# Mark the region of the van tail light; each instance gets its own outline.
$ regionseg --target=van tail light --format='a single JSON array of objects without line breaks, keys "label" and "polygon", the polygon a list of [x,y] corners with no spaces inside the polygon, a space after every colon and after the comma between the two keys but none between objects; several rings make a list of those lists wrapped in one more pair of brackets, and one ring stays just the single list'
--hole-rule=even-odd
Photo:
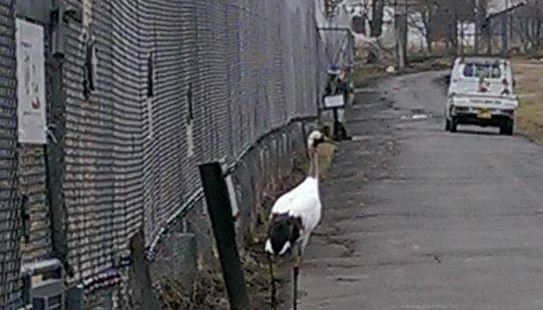
[{"label": "van tail light", "polygon": [[507,80],[507,79],[504,78],[502,81],[502,83],[504,86],[508,86],[509,84]]}]

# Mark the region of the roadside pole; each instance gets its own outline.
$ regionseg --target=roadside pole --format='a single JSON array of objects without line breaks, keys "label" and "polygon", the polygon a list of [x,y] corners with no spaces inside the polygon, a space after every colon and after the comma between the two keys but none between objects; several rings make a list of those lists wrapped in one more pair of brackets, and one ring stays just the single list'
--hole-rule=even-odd
[{"label": "roadside pole", "polygon": [[232,208],[230,202],[227,186],[223,176],[222,165],[218,162],[213,162],[200,165],[199,169],[205,197],[215,239],[220,261],[231,310],[249,310],[249,302],[246,285],[235,237],[235,229],[232,216]]},{"label": "roadside pole", "polygon": [[394,23],[396,46],[397,64],[398,72],[402,72],[405,68],[406,64],[407,44],[408,20],[407,18],[408,4],[407,0],[404,0],[403,4],[398,4],[398,2],[394,0]]},{"label": "roadside pole", "polygon": [[481,24],[480,15],[480,11],[479,0],[474,0],[475,22],[474,41],[474,45],[475,55],[478,55],[479,53],[480,37],[479,39],[480,33]]}]

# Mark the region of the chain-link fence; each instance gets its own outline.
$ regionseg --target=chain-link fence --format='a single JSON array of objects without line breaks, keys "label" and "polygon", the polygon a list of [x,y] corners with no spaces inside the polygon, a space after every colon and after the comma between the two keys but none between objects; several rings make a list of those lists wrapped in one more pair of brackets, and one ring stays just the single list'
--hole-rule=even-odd
[{"label": "chain-link fence", "polygon": [[16,83],[15,74],[16,70],[15,53],[15,30],[14,9],[14,1],[1,1],[0,6],[0,87],[0,221],[0,308],[14,308],[20,300],[20,291],[21,287],[19,279],[20,259],[20,213],[17,189],[17,130]]},{"label": "chain-link fence", "polygon": [[[20,304],[22,284],[20,278],[21,263],[32,263],[55,256],[65,263],[68,284],[96,288],[95,282],[110,281],[125,256],[129,254],[129,241],[139,230],[144,232],[146,246],[150,254],[168,225],[202,199],[197,164],[212,160],[224,160],[227,165],[235,166],[255,145],[272,132],[277,133],[271,141],[274,155],[262,155],[252,161],[261,163],[251,169],[266,169],[257,173],[250,186],[246,179],[237,182],[246,191],[262,188],[268,176],[279,177],[270,167],[289,166],[281,164],[304,140],[298,120],[317,117],[330,65],[349,65],[352,61],[352,38],[347,30],[325,34],[317,27],[315,2],[302,0],[263,1],[259,0],[73,0],[53,1],[62,8],[50,16],[67,12],[56,21],[38,23],[45,27],[46,75],[48,122],[52,135],[47,146],[17,145],[16,73],[14,1],[0,1],[0,82],[0,153],[2,157],[0,199],[0,308],[11,309]],[[243,201],[254,201],[249,193],[242,192]],[[250,173],[242,166],[235,177]]]},{"label": "chain-link fence", "polygon": [[126,246],[129,231],[138,228],[142,213],[143,168],[142,147],[143,128],[142,119],[142,96],[145,88],[142,70],[144,62],[141,58],[137,20],[137,7],[124,1],[68,1],[68,5],[82,12],[82,23],[70,22],[66,37],[66,53],[63,70],[63,83],[65,95],[64,125],[65,131],[62,146],[64,150],[64,172],[62,189],[66,215],[65,235],[67,247],[67,261],[73,272],[72,277],[74,281],[81,281],[112,267],[115,258],[121,255]]},{"label": "chain-link fence", "polygon": [[541,52],[541,42],[543,38],[543,13],[541,4],[522,4],[510,8],[501,12],[496,13],[489,16],[482,28],[482,39],[486,54],[492,54],[513,55],[524,54],[534,56]]},{"label": "chain-link fence", "polygon": [[326,46],[317,34],[314,4],[310,1],[273,1],[246,0],[184,1],[162,0],[136,1],[86,1],[68,0],[68,5],[82,12],[82,21],[69,23],[63,81],[65,92],[65,131],[62,145],[65,155],[63,190],[66,209],[67,261],[73,272],[69,282],[75,283],[91,278],[114,267],[116,258],[125,254],[130,236],[143,226],[147,246],[152,247],[169,222],[191,204],[201,191],[196,165],[205,161],[223,159],[231,165],[251,146],[270,131],[284,126],[296,118],[316,116],[329,62]]}]

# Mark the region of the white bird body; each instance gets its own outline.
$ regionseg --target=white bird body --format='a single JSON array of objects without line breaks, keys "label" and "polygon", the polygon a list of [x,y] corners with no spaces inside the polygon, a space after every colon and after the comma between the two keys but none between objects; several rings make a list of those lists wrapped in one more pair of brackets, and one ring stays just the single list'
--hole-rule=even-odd
[{"label": "white bird body", "polygon": [[297,309],[297,282],[301,257],[308,243],[312,232],[319,223],[321,216],[321,212],[322,206],[320,198],[319,185],[319,168],[318,145],[327,139],[318,131],[313,131],[308,138],[308,148],[310,160],[310,169],[307,178],[294,188],[277,199],[272,208],[270,216],[270,223],[265,248],[267,254],[270,261],[271,289],[271,295],[272,306],[276,303],[275,295],[276,291],[273,273],[273,259],[278,256],[283,256],[292,249],[295,259],[293,270],[293,309]]},{"label": "white bird body", "polygon": [[305,247],[312,232],[319,223],[321,218],[321,211],[322,207],[319,192],[319,182],[317,178],[311,177],[307,177],[304,181],[294,188],[280,197],[274,204],[272,208],[270,218],[271,218],[275,215],[288,213],[289,216],[301,218],[303,229],[298,241],[303,242],[302,247],[302,251]]},{"label": "white bird body", "polygon": [[307,178],[294,188],[277,199],[272,208],[270,215],[270,230],[268,233],[268,238],[265,245],[265,249],[269,254],[282,256],[289,250],[297,246],[298,252],[303,252],[309,240],[311,233],[320,222],[322,205],[320,200],[319,183],[319,166],[318,145],[327,139],[321,133],[316,131],[310,134],[308,138],[308,148],[310,160],[310,169]]}]

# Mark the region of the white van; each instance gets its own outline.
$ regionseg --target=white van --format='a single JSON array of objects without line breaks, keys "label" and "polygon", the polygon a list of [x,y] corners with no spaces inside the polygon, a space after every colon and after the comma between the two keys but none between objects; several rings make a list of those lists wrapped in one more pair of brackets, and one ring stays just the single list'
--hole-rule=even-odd
[{"label": "white van", "polygon": [[464,124],[468,125],[493,126],[500,128],[500,134],[509,135],[513,134],[515,112],[518,106],[518,99],[514,92],[514,80],[510,62],[506,59],[487,57],[464,57],[456,59],[451,74],[446,110],[446,130],[456,132],[458,125]]}]

